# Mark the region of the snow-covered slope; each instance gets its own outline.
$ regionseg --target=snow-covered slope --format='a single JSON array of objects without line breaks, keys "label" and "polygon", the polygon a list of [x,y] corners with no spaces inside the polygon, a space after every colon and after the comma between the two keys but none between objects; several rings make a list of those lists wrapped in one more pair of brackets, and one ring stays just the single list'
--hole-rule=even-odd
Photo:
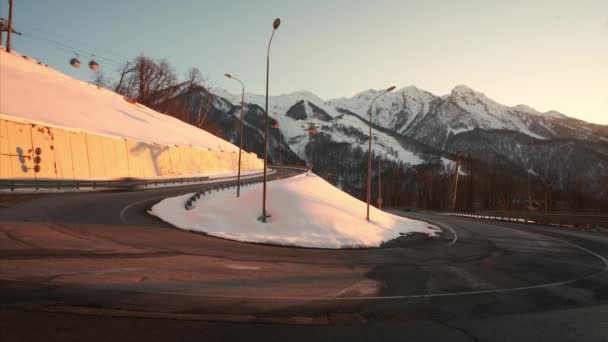
[{"label": "snow-covered slope", "polygon": [[[436,97],[430,93],[412,86],[409,86],[393,92],[385,94],[376,101],[373,112],[373,122],[383,127],[394,130],[399,133],[404,133],[406,128],[412,124],[415,120],[419,120],[425,116],[430,110],[430,102]],[[369,90],[360,93],[348,99],[344,98],[327,101],[334,108],[342,108],[367,117],[370,105],[372,100],[381,93],[381,91]]]},{"label": "snow-covered slope", "polygon": [[[520,105],[509,107],[496,102],[483,94],[463,85],[458,85],[447,95],[437,96],[412,86],[403,88],[385,95],[377,100],[373,112],[373,121],[378,125],[420,140],[441,149],[449,136],[478,128],[489,130],[497,129],[517,131],[538,139],[562,138],[589,139],[603,139],[595,134],[594,125],[570,118],[560,113],[552,111],[542,113],[528,106]],[[335,108],[343,108],[360,115],[366,115],[372,100],[379,92],[371,89],[348,99],[329,100],[327,104]]]},{"label": "snow-covered slope", "polygon": [[131,139],[136,141],[169,145],[192,146],[219,151],[238,151],[237,147],[213,135],[185,123],[168,115],[162,114],[144,106],[129,103],[121,96],[108,90],[74,79],[30,58],[14,53],[10,54],[0,49],[0,115],[6,118],[24,121],[42,123],[69,129],[86,131],[106,136]]},{"label": "snow-covered slope", "polygon": [[[476,92],[467,86],[459,85],[454,88],[448,99],[448,100],[469,113],[476,119],[476,127],[488,129],[505,129],[518,131],[540,139],[546,138],[545,136],[534,133],[529,128],[526,114],[532,113],[538,116],[542,115],[531,108],[518,107],[521,110],[514,113],[514,110],[498,103],[487,97],[482,93]],[[468,130],[475,128],[475,127],[467,127]],[[525,115],[518,115],[515,113],[521,113]],[[531,110],[533,111],[527,112],[523,110]]]},{"label": "snow-covered slope", "polygon": [[235,197],[233,191],[214,192],[201,197],[192,211],[184,210],[184,204],[191,194],[166,199],[153,206],[150,213],[182,229],[204,232],[211,235],[242,241],[294,245],[308,247],[336,248],[362,246],[377,246],[384,242],[397,238],[402,234],[421,233],[433,236],[440,230],[426,223],[393,215],[379,210],[374,207],[370,208],[370,222],[365,220],[366,204],[341,191],[314,174],[311,173],[268,183],[268,211],[271,216],[266,224],[256,220],[260,213],[259,200],[262,190],[260,185],[244,188],[239,198]]},{"label": "snow-covered slope", "polygon": [[[269,114],[274,118],[279,121],[281,133],[289,143],[291,149],[301,158],[306,160],[305,148],[310,140],[307,130],[311,125],[315,127],[319,133],[329,134],[334,142],[345,142],[363,149],[367,151],[367,139],[369,127],[367,123],[351,115],[344,115],[331,101],[325,102],[315,95],[309,92],[298,92],[289,94],[269,97]],[[423,161],[412,151],[404,147],[394,137],[382,132],[374,131],[374,147],[375,153],[389,159],[398,160],[412,164],[418,164]],[[216,89],[215,94],[219,100],[215,103],[220,109],[228,111],[230,107],[240,105],[240,96],[233,94],[221,89]],[[254,105],[265,108],[265,99],[263,95],[245,94],[245,102],[249,105]],[[234,111],[234,115],[240,115],[239,111]],[[349,132],[357,132],[357,134],[349,134]]]}]

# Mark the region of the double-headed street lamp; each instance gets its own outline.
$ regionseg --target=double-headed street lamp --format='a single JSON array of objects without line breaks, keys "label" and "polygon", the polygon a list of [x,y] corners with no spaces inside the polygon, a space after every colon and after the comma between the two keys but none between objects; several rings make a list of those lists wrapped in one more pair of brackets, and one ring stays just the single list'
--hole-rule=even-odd
[{"label": "double-headed street lamp", "polygon": [[241,84],[242,88],[242,100],[241,104],[240,125],[240,141],[239,150],[238,165],[237,188],[237,197],[240,197],[241,171],[241,161],[243,142],[243,126],[244,104],[244,87],[243,82],[239,79],[234,77],[230,74],[225,74],[226,77],[237,81]]},{"label": "double-headed street lamp", "polygon": [[369,133],[368,166],[367,189],[367,211],[366,220],[369,221],[369,217],[371,196],[371,180],[372,174],[371,176],[372,170],[372,108],[374,103],[380,96],[384,95],[389,92],[390,92],[396,88],[395,86],[391,86],[373,99],[370,105],[369,112]]},{"label": "double-headed street lamp", "polygon": [[268,216],[266,210],[267,176],[268,147],[268,120],[269,116],[268,111],[268,100],[269,78],[269,55],[272,39],[276,30],[280,25],[281,22],[279,18],[276,18],[273,23],[273,29],[272,34],[269,41],[267,52],[267,69],[266,86],[265,109],[265,124],[264,147],[264,164],[263,187],[263,205],[262,216],[258,219],[265,223]]}]

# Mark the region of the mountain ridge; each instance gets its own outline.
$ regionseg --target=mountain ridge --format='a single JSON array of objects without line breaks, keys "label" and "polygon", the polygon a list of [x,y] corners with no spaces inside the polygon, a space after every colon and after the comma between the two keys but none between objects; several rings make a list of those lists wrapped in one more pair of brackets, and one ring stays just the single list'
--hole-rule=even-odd
[{"label": "mountain ridge", "polygon": [[[439,96],[413,86],[407,86],[378,98],[372,110],[373,159],[383,159],[395,169],[412,170],[424,165],[433,165],[444,173],[453,172],[454,162],[458,155],[474,158],[486,164],[488,170],[509,168],[511,175],[526,183],[527,174],[533,174],[541,184],[549,184],[557,188],[571,188],[575,178],[580,182],[579,188],[599,196],[608,196],[608,189],[601,185],[603,180],[608,178],[608,126],[590,123],[553,111],[542,113],[526,105],[506,106],[465,85],[456,85],[449,95]],[[365,188],[366,165],[362,164],[362,159],[366,160],[369,140],[369,104],[382,91],[370,89],[356,94],[349,98],[339,98],[325,101],[310,91],[302,91],[269,97],[269,116],[278,122],[278,128],[270,128],[269,158],[271,162],[279,162],[288,158],[291,162],[304,161],[323,177],[335,177],[333,183],[359,195]],[[237,135],[233,130],[240,118],[241,96],[217,88],[211,119],[222,122],[213,134],[229,134],[229,141],[236,142]],[[246,132],[246,141],[256,141],[249,147],[259,155],[263,147],[265,97],[261,95],[245,94],[245,124],[254,131]],[[308,131],[312,125],[319,134],[309,136]],[[546,172],[547,165],[552,165],[558,173]]]}]

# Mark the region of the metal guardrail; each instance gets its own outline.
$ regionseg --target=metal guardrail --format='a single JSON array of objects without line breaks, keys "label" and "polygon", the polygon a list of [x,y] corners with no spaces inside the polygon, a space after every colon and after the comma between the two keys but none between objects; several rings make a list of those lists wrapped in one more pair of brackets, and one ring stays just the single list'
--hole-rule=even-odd
[{"label": "metal guardrail", "polygon": [[[176,185],[205,182],[210,181],[221,181],[225,179],[231,179],[237,177],[232,175],[230,176],[209,178],[209,176],[199,177],[187,177],[159,179],[145,179],[127,178],[112,180],[53,180],[49,179],[27,180],[4,180],[0,179],[0,190],[31,189],[39,190],[40,189],[54,189],[58,190],[69,189],[92,188],[93,189],[101,188],[114,189],[130,189],[143,187],[167,185]],[[261,173],[257,174],[243,176],[245,177],[261,176]]]},{"label": "metal guardrail", "polygon": [[608,229],[608,214],[598,213],[578,213],[556,212],[552,213],[538,212],[506,211],[483,211],[485,212],[465,213],[457,213],[459,212],[446,213],[450,215],[486,219],[513,222],[537,224],[548,225],[565,226],[577,228],[598,229]]},{"label": "metal guardrail", "polygon": [[[191,195],[187,201],[185,202],[184,207],[187,210],[191,210],[196,206],[196,202],[207,193],[210,193],[215,190],[216,191],[231,189],[237,187],[237,180],[228,181],[219,183],[216,183],[212,186],[202,190],[198,191]],[[241,187],[249,186],[257,183],[261,183],[263,180],[259,179],[252,178],[248,179],[241,179]]]},{"label": "metal guardrail", "polygon": [[[237,186],[238,181],[233,179],[234,180],[219,183],[215,183],[212,187],[208,187],[195,193],[191,195],[185,203],[183,207],[187,210],[190,210],[194,208],[198,200],[207,193],[211,193],[213,190],[218,191],[233,188]],[[245,178],[241,177],[241,186],[244,187],[263,182],[263,180],[256,177],[246,176]],[[301,173],[307,172],[308,168],[301,167],[295,166],[269,166],[276,169],[281,168],[298,171]],[[271,172],[276,173],[276,170],[274,170]]]},{"label": "metal guardrail", "polygon": [[0,180],[0,190],[4,190],[8,189],[12,191],[16,189],[58,189],[56,190],[71,189],[90,188],[95,189],[99,188],[122,189],[173,184],[180,184],[201,182],[210,180],[209,176],[203,177],[176,178],[166,179],[156,179],[152,180],[146,179],[133,179],[129,178],[113,180],[52,180],[48,179],[34,180]]},{"label": "metal guardrail", "polygon": [[[147,179],[127,178],[112,180],[64,180],[42,179],[33,180],[31,179],[0,179],[0,190],[6,190],[15,191],[16,189],[53,190],[94,189],[130,189],[150,187],[155,186],[172,185],[176,186],[195,183],[207,182],[211,181],[216,182],[220,182],[223,180],[235,179],[236,175],[209,178],[209,176],[199,177],[188,177],[157,179]],[[304,168],[294,166],[270,166],[276,168],[282,168],[303,171],[307,170]],[[242,175],[242,184],[246,178],[263,176],[261,172],[259,173]],[[277,170],[270,170],[268,174],[274,174]]]}]

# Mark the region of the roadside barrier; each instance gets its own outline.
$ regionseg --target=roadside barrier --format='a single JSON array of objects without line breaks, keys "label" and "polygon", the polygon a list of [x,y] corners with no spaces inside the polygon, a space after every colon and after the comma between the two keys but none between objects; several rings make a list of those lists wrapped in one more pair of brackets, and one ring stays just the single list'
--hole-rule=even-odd
[{"label": "roadside barrier", "polygon": [[485,212],[463,213],[457,212],[443,213],[449,215],[493,220],[535,224],[563,226],[578,228],[596,229],[603,228],[608,229],[608,214],[598,213],[583,213],[555,212],[551,213],[539,212],[507,211],[483,211]]},{"label": "roadside barrier", "polygon": [[[238,150],[227,151],[188,146],[172,146],[107,136],[47,125],[28,122],[17,118],[8,119],[0,116],[0,180],[31,181],[42,180],[75,181],[82,185],[85,180],[94,182],[93,186],[97,186],[98,181],[119,181],[126,178],[156,180],[161,178],[174,179],[201,174],[213,174],[238,171]],[[256,170],[263,168],[263,161],[256,154],[242,151],[241,170]]]},{"label": "roadside barrier", "polygon": [[125,189],[142,187],[166,185],[171,184],[182,184],[202,182],[211,179],[207,176],[203,177],[174,178],[147,180],[149,179],[132,179],[128,178],[115,180],[48,180],[44,179],[30,180],[6,180],[0,179],[0,190],[4,190],[8,189],[12,191],[19,189],[54,189],[59,190],[89,188],[94,189],[100,188],[119,189]]},{"label": "roadside barrier", "polygon": [[[221,183],[215,185],[211,188],[201,190],[193,194],[188,198],[184,204],[184,208],[188,211],[196,207],[197,201],[207,193],[211,193],[212,189],[217,192],[225,190],[235,189],[238,184],[237,180],[232,180]],[[254,176],[247,176],[247,178],[241,178],[241,187],[245,187],[253,185],[257,183],[262,183],[264,179],[256,179],[257,177],[261,177],[261,175]],[[294,170],[302,172],[306,172],[308,170],[305,168],[290,166],[273,166],[273,168],[280,168]],[[268,173],[271,174],[276,173],[277,171],[273,169]]]}]

